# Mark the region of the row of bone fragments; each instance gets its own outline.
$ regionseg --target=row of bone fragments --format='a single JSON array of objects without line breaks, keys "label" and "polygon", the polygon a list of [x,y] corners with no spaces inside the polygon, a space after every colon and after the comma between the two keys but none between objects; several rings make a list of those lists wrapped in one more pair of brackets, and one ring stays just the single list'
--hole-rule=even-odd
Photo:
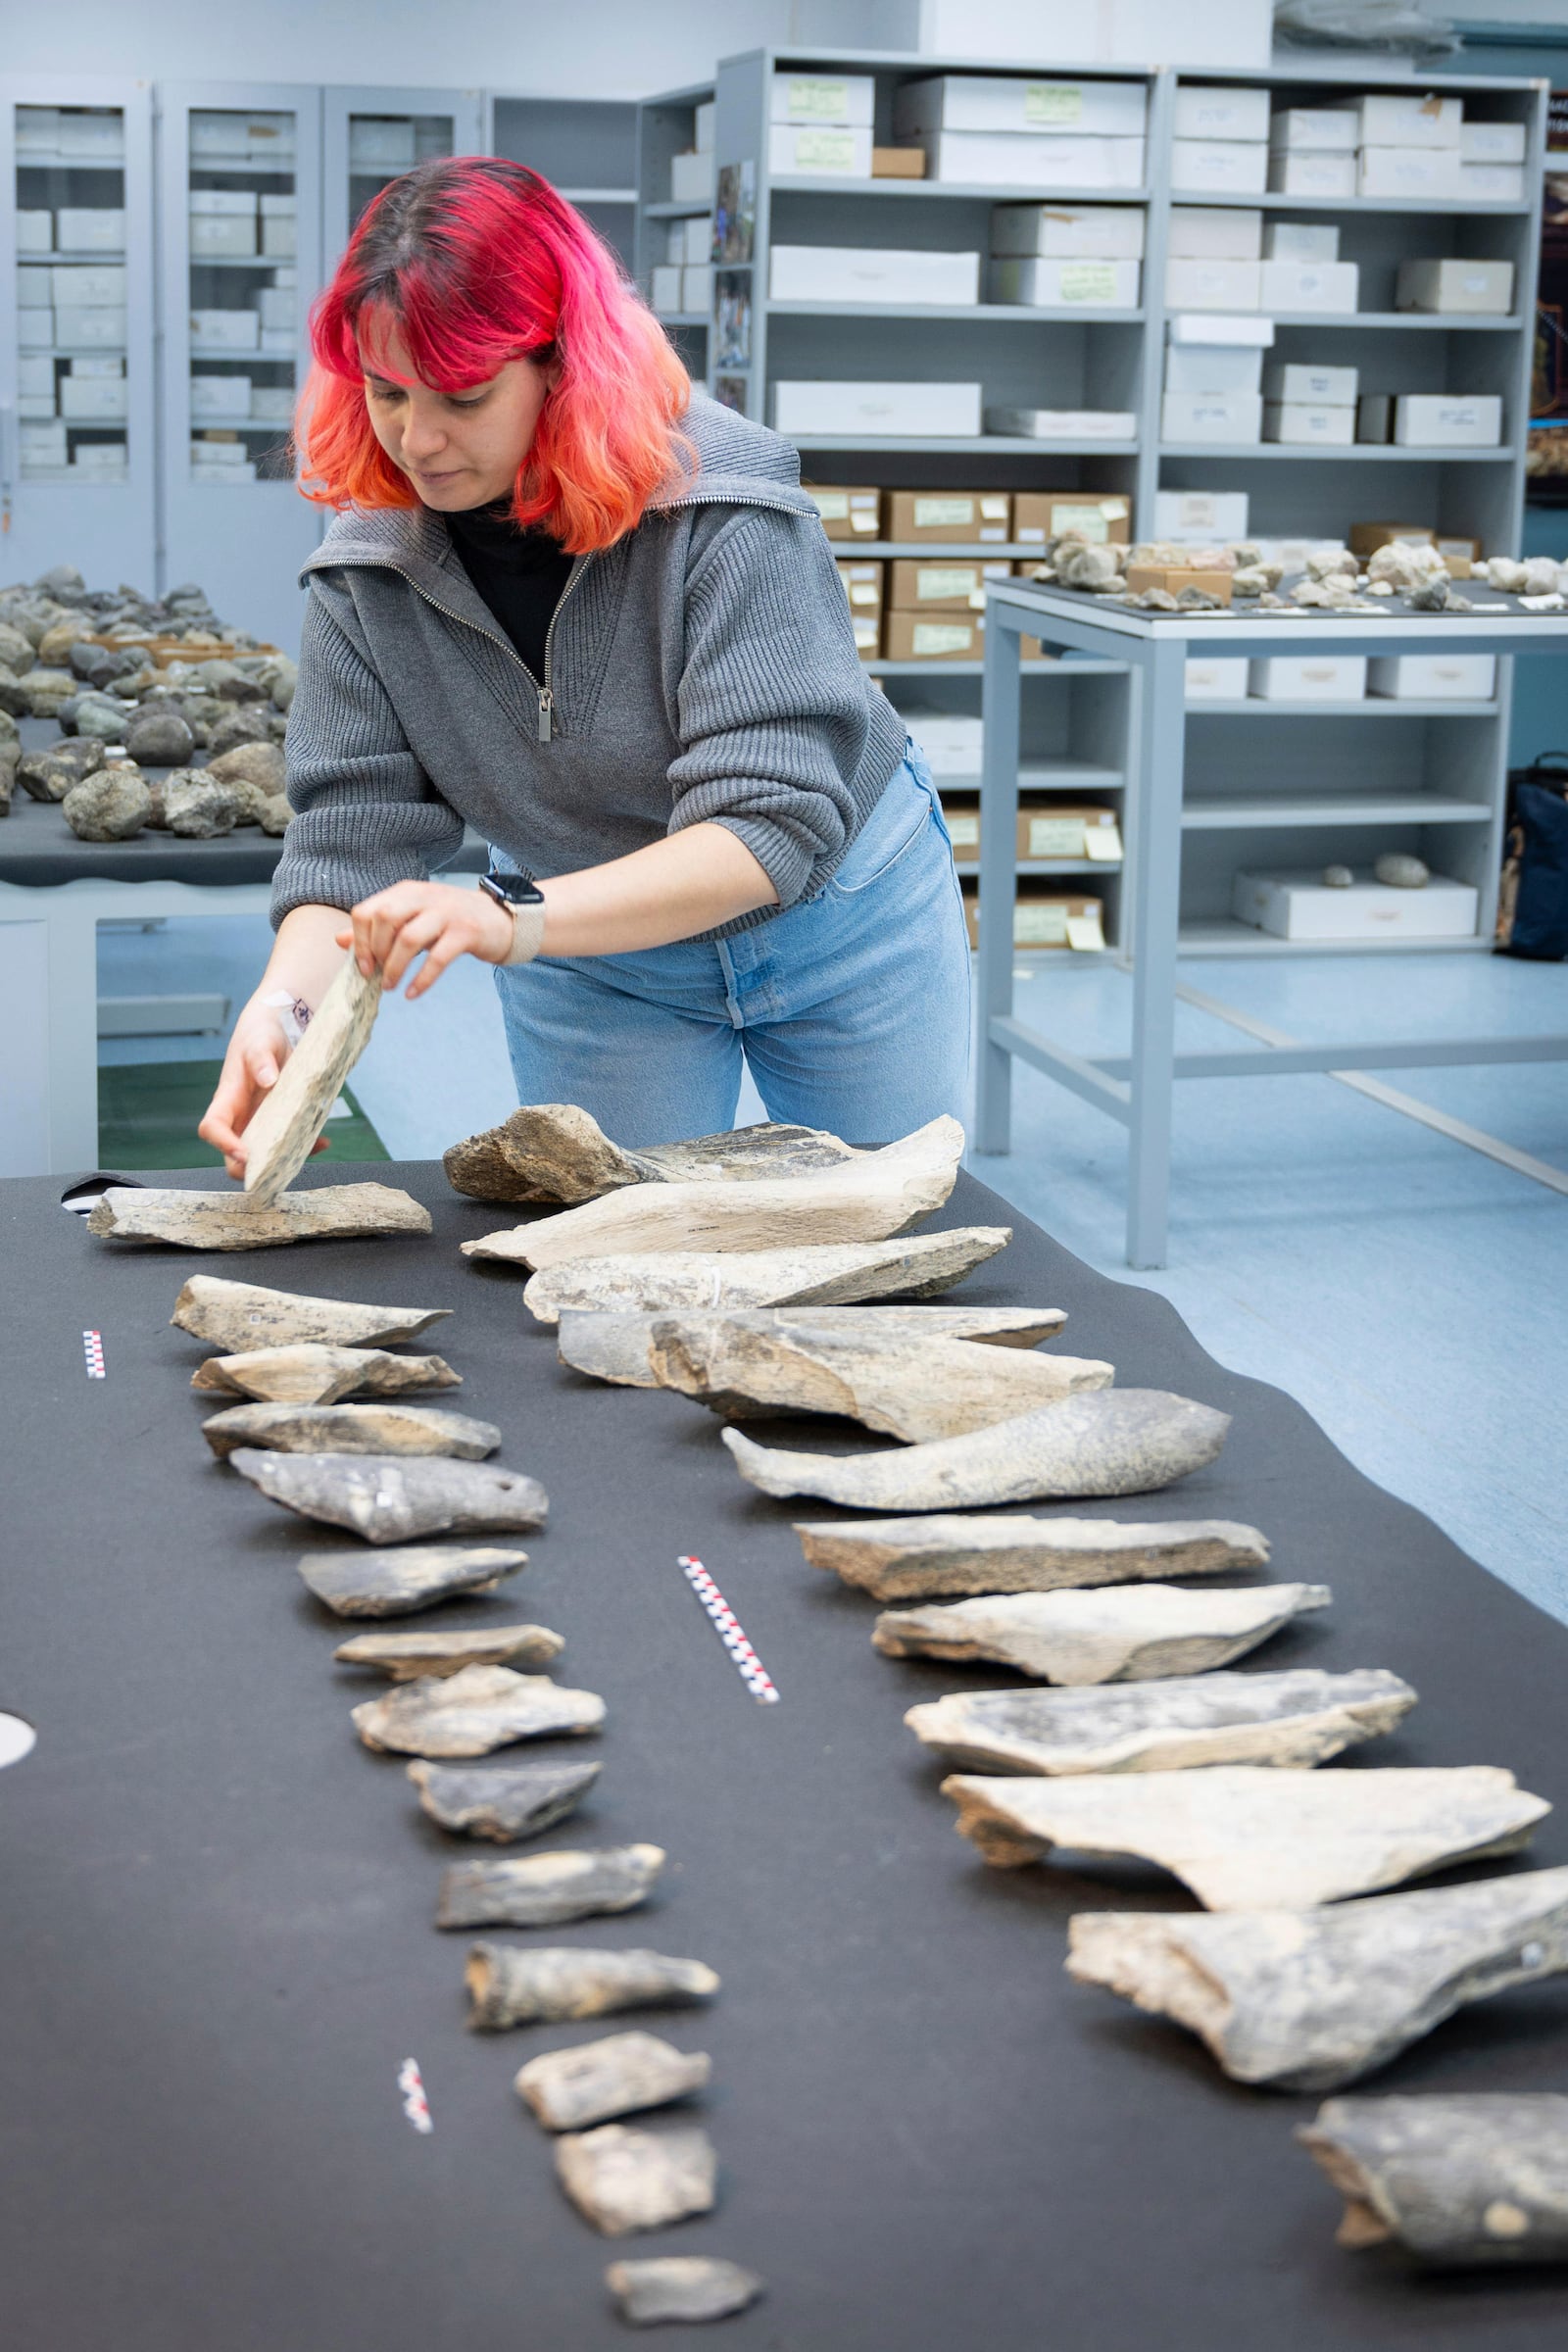
[{"label": "row of bone fragments", "polygon": [[[1286,590],[1284,566],[1254,541],[1236,541],[1207,549],[1168,542],[1142,542],[1126,547],[1088,542],[1072,532],[1047,543],[1042,560],[1028,567],[1034,578],[1119,601],[1135,609],[1156,612],[1222,612],[1239,600],[1257,610],[1318,609],[1374,612],[1389,598],[1401,597],[1416,611],[1471,611],[1473,603],[1457,591],[1448,563],[1432,544],[1392,541],[1364,560],[1347,546],[1326,547],[1308,554],[1304,573]],[[1530,611],[1562,611],[1568,586],[1568,564],[1549,558],[1492,557],[1470,567],[1466,577],[1522,600]],[[1195,577],[1190,584],[1130,589],[1126,573],[1140,566],[1163,569],[1169,578],[1189,570]],[[1228,574],[1227,595],[1201,586],[1200,575]]]}]

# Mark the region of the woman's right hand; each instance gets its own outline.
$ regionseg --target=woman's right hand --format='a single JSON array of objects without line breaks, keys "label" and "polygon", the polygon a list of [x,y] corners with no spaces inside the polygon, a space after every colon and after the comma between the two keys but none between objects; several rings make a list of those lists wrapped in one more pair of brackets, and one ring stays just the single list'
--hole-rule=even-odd
[{"label": "woman's right hand", "polygon": [[[226,1171],[231,1178],[243,1179],[247,1150],[243,1134],[279,1075],[290,1048],[277,1008],[253,999],[240,1013],[228,1044],[218,1088],[197,1131],[202,1139],[222,1152]],[[313,1148],[318,1152],[327,1149],[323,1138]]]}]

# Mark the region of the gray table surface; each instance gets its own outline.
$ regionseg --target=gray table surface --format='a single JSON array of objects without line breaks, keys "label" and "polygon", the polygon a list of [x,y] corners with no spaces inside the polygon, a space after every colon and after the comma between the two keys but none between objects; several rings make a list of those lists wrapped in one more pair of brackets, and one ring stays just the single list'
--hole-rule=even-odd
[{"label": "gray table surface", "polygon": [[[461,1260],[455,1244],[508,1219],[452,1195],[429,1164],[360,1169],[430,1202],[435,1236],[213,1257],[102,1244],[58,1206],[61,1179],[0,1184],[10,1311],[0,1414],[10,1442],[0,1610],[0,1701],[37,1724],[38,1748],[1,1778],[0,2278],[17,2352],[443,2352],[491,2343],[581,2352],[625,2341],[600,2281],[616,2254],[720,2252],[762,2270],[771,2289],[734,2339],[786,2352],[1357,2352],[1375,2346],[1543,2352],[1563,2342],[1568,2287],[1560,2276],[1424,2280],[1394,2255],[1335,2249],[1339,2201],[1290,2136],[1315,2103],[1232,2086],[1189,2038],[1063,1977],[1064,1922],[1078,1908],[1189,1905],[1152,1871],[991,1872],[954,1832],[936,1768],[900,1722],[911,1702],[1004,1676],[886,1661],[868,1644],[874,1605],[803,1564],[791,1517],[738,1479],[709,1413],[677,1396],[602,1388],[566,1371],[520,1304],[520,1275]],[[723,2163],[715,2216],[635,2240],[600,2241],[555,2186],[548,2143],[510,2088],[521,2061],[601,2028],[469,2035],[460,1987],[466,1937],[431,1926],[440,1864],[467,1852],[418,1815],[399,1762],[362,1748],[347,1710],[380,1685],[330,1663],[345,1627],[307,1598],[294,1560],[331,1543],[207,1457],[188,1375],[205,1350],[167,1323],[180,1282],[198,1269],[298,1290],[458,1308],[430,1339],[466,1377],[451,1400],[502,1425],[504,1460],[546,1481],[552,1519],[511,1589],[422,1623],[544,1621],[567,1637],[557,1678],[607,1696],[601,1790],[544,1847],[654,1838],[670,1858],[648,1908],[543,1938],[696,1955],[724,1978],[712,2008],[612,2019],[713,2053],[716,2082],[703,2108]],[[1179,1488],[1093,1517],[1239,1516],[1267,1530],[1274,1575],[1331,1581],[1337,1605],[1277,1641],[1266,1664],[1385,1665],[1410,1677],[1423,1702],[1378,1762],[1504,1763],[1547,1797],[1559,1793],[1568,1637],[1349,1467],[1295,1402],[1207,1359],[1164,1300],[1090,1271],[964,1177],[938,1223],[1006,1221],[1017,1238],[963,1296],[1069,1308],[1066,1347],[1111,1357],[1123,1384],[1171,1387],[1235,1413],[1220,1461]],[[1377,2080],[1378,2089],[1568,2088],[1568,1991],[1558,1983],[1468,2012]],[[783,1694],[771,1709],[751,1700],[675,1566],[684,1551],[706,1560]],[[395,2075],[410,2055],[422,2067],[435,2132],[418,2138],[401,2116]],[[776,1442],[854,1448],[859,1434],[801,1422],[759,1427]],[[80,1332],[102,1332],[108,1378],[84,1378]],[[1536,1859],[1565,1859],[1561,1826],[1546,1822]]]}]

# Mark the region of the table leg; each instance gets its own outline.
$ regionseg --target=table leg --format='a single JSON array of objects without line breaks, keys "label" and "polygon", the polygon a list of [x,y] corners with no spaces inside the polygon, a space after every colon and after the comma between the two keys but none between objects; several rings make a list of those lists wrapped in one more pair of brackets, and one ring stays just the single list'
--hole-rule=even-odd
[{"label": "table leg", "polygon": [[991,1041],[991,1020],[1012,1012],[1013,907],[1016,886],[1016,827],[1021,691],[1018,625],[1004,619],[993,604],[985,635],[982,710],[984,730],[981,776],[980,863],[979,998],[975,1133],[976,1149],[985,1153],[1005,1153],[1010,1148],[1011,1054]]},{"label": "table leg", "polygon": [[98,1165],[97,1005],[97,914],[59,894],[40,891],[36,897],[45,907],[48,930],[48,970],[49,1166],[55,1172],[85,1172]]},{"label": "table leg", "polygon": [[1174,1047],[1175,995],[1185,729],[1185,645],[1155,641],[1135,674],[1135,774],[1128,783],[1136,798],[1136,848],[1132,879],[1131,935],[1133,992],[1127,1263],[1137,1269],[1154,1269],[1166,1263]]}]

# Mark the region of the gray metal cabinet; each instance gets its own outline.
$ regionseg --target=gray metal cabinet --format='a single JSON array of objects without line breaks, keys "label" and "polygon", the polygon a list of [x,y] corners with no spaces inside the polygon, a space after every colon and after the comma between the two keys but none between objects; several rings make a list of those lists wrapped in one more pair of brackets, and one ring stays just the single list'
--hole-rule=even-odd
[{"label": "gray metal cabinet", "polygon": [[333,85],[322,92],[322,253],[324,270],[331,271],[364,209],[386,184],[416,164],[436,157],[483,152],[483,103],[480,91]]}]

